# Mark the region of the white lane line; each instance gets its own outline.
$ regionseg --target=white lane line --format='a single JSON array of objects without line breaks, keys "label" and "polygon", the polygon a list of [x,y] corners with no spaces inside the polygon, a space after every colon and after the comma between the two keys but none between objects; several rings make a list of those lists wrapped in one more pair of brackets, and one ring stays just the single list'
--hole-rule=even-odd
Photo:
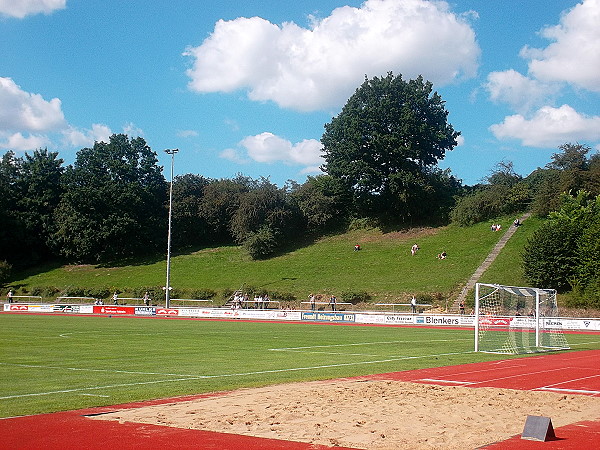
[{"label": "white lane line", "polygon": [[591,394],[595,395],[600,394],[600,391],[588,390],[570,389],[566,389],[547,387],[541,387],[534,390],[541,390],[558,392],[573,393],[578,393]]},{"label": "white lane line", "polygon": [[430,355],[410,356],[380,360],[344,363],[314,366],[259,371],[225,374],[190,376],[179,378],[119,384],[69,389],[35,393],[21,394],[0,397],[0,400],[28,397],[80,392],[92,390],[111,389],[125,387],[177,382],[194,381],[206,379],[210,379],[234,377],[248,376],[272,373],[281,373],[298,371],[313,370],[330,368],[374,364],[414,359],[433,358],[443,356],[460,355],[474,352],[470,351],[468,352],[456,352]]},{"label": "white lane line", "polygon": [[[267,350],[274,351],[287,351],[304,350],[322,348],[345,347],[358,346],[373,345],[386,344],[409,343],[407,344],[423,343],[423,341],[415,340],[405,341],[407,340],[396,340],[392,341],[381,341],[371,342],[351,343],[339,344],[321,345],[307,346],[295,347],[273,348]],[[461,338],[462,339],[449,339],[427,340],[427,342],[445,342],[468,341],[472,341],[472,338],[465,339]]]},{"label": "white lane line", "polygon": [[79,368],[58,366],[36,365],[30,364],[26,364],[8,363],[0,362],[0,365],[29,368],[49,369],[60,370],[74,371],[91,372],[99,372],[118,373],[138,375],[151,375],[170,376],[184,377],[186,376],[195,377],[198,375],[191,375],[172,373],[151,372],[131,371],[122,370],[114,369],[103,369],[83,368]]},{"label": "white lane line", "polygon": [[439,379],[435,379],[423,378],[425,379],[415,380],[416,381],[425,381],[439,383],[451,384],[464,385],[469,385],[474,384],[473,382],[463,381],[458,381]]}]

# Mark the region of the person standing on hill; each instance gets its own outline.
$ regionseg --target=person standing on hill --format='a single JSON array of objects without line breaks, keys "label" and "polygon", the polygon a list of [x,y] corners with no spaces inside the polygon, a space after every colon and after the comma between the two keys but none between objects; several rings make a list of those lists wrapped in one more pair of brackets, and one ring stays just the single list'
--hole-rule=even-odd
[{"label": "person standing on hill", "polygon": [[13,303],[13,293],[12,289],[10,289],[7,294],[7,301],[9,304]]},{"label": "person standing on hill", "polygon": [[335,296],[333,295],[332,294],[329,301],[332,311],[336,311],[336,306],[337,300]]},{"label": "person standing on hill", "polygon": [[411,310],[413,314],[417,313],[417,301],[414,295],[413,296],[411,299],[411,303],[410,301],[411,306]]},{"label": "person standing on hill", "polygon": [[315,295],[311,293],[309,296],[310,305],[311,307],[311,311],[315,311],[316,305],[316,300]]}]

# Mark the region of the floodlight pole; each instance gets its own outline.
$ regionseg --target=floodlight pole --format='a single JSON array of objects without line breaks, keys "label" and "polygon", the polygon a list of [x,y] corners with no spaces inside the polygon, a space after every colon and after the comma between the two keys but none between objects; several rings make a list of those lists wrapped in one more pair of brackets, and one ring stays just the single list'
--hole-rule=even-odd
[{"label": "floodlight pole", "polygon": [[171,156],[171,178],[169,194],[168,230],[167,251],[166,285],[165,288],[165,307],[168,308],[170,307],[170,290],[172,289],[170,285],[170,274],[171,244],[171,237],[172,215],[172,204],[173,190],[174,168],[174,155],[180,151],[177,149],[168,149],[164,151]]}]

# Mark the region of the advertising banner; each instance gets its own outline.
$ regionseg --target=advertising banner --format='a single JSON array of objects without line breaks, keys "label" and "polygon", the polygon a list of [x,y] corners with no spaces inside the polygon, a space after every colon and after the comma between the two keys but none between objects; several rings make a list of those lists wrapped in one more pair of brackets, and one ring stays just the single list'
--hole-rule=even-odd
[{"label": "advertising banner", "polygon": [[156,315],[167,316],[175,316],[179,315],[179,313],[178,309],[168,308],[156,308]]},{"label": "advertising banner", "polygon": [[322,321],[329,322],[344,323],[355,322],[355,314],[353,313],[320,312],[316,311],[317,312],[302,312],[301,319],[308,321]]},{"label": "advertising banner", "polygon": [[156,308],[154,307],[145,307],[137,306],[139,307],[135,307],[135,312],[134,310],[135,315],[140,315],[149,316],[156,315]]},{"label": "advertising banner", "polygon": [[61,312],[68,313],[66,312],[73,313],[79,313],[80,311],[80,305],[69,305],[62,304],[58,305],[52,305],[52,311],[55,312]]},{"label": "advertising banner", "polygon": [[103,314],[126,315],[134,315],[135,311],[134,307],[130,306],[122,306],[114,305],[116,306],[98,305],[94,305],[93,310],[94,314]]},{"label": "advertising banner", "polygon": [[448,315],[449,316],[437,315],[427,315],[423,316],[416,316],[415,321],[416,324],[427,325],[450,326],[460,326],[460,321],[458,316],[454,316]]}]

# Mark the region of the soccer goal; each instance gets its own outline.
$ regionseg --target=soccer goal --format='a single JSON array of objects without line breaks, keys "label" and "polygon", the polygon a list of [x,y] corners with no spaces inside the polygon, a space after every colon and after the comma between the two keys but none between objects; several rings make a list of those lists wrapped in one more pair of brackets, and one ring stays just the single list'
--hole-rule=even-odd
[{"label": "soccer goal", "polygon": [[558,314],[555,290],[477,283],[475,294],[475,351],[506,354],[517,354],[570,349],[563,332],[562,323],[558,318]]}]

